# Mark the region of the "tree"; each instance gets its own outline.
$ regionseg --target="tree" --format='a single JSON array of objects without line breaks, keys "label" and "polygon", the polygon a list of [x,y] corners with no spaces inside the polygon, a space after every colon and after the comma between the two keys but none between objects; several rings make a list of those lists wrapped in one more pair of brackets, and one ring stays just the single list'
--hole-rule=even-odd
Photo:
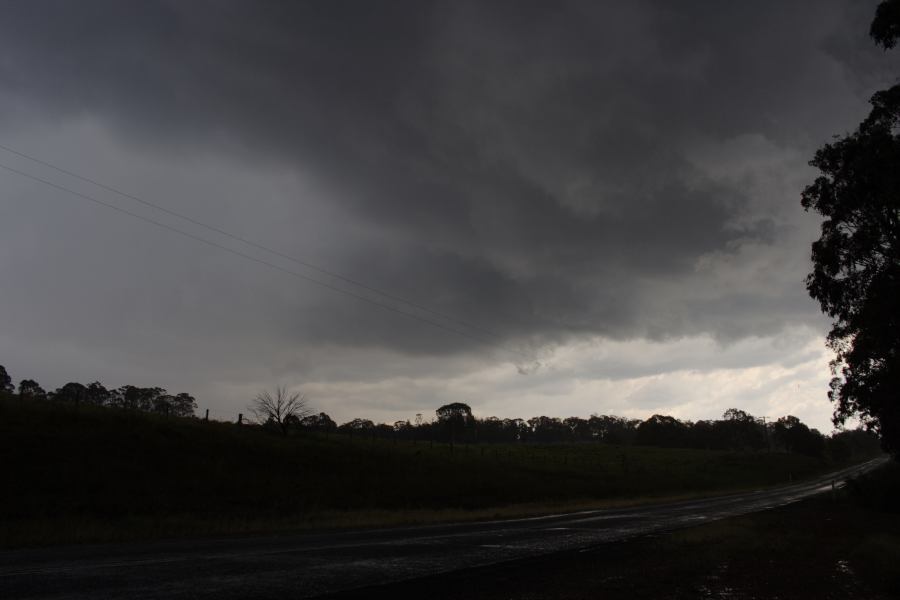
[{"label": "tree", "polygon": [[40,399],[46,399],[46,392],[36,381],[29,379],[27,380],[22,380],[19,385],[19,394],[21,398]]},{"label": "tree", "polygon": [[316,415],[314,414],[307,416],[300,420],[300,427],[307,430],[329,433],[334,431],[337,429],[337,425],[334,420],[330,418],[330,416],[323,412]]},{"label": "tree", "polygon": [[547,443],[548,442],[567,441],[570,431],[568,427],[557,417],[538,416],[532,418],[527,421],[530,429],[530,441]]},{"label": "tree", "polygon": [[173,396],[166,396],[169,402],[169,406],[173,417],[194,417],[194,412],[197,408],[197,400],[192,396],[183,392],[180,393]]},{"label": "tree", "polygon": [[900,36],[900,0],[887,0],[880,3],[876,10],[876,15],[870,29],[870,35],[877,43],[886,49],[894,48]]},{"label": "tree", "polygon": [[662,447],[686,447],[688,439],[689,426],[674,417],[656,414],[641,423],[637,428],[635,441],[639,445],[646,445]]},{"label": "tree", "polygon": [[100,382],[96,381],[87,386],[85,397],[87,403],[97,406],[104,406],[110,403],[111,393]]},{"label": "tree", "polygon": [[[835,353],[829,396],[835,406],[833,421],[839,426],[855,415],[869,428],[881,436],[884,447],[896,455],[900,450],[900,166],[900,84],[874,94],[871,100],[872,110],[856,131],[820,148],[810,164],[822,172],[802,193],[802,206],[824,215],[820,238],[812,245],[813,270],[806,282],[809,293],[834,322],[826,342]],[[879,5],[870,33],[885,49],[892,48],[900,37],[900,1],[890,0]]]},{"label": "tree", "polygon": [[114,391],[111,400],[112,405],[121,408],[133,410],[150,410],[152,406],[153,392],[153,388],[141,388],[130,385],[125,385]]},{"label": "tree", "polygon": [[14,390],[11,377],[8,374],[4,366],[0,365],[0,393],[12,393]]},{"label": "tree", "polygon": [[640,421],[609,415],[600,415],[592,414],[588,421],[591,431],[593,439],[597,441],[609,444],[628,444],[632,442]]},{"label": "tree", "polygon": [[451,446],[458,437],[469,425],[474,424],[474,420],[471,409],[466,403],[455,402],[440,407],[435,411],[438,421],[442,428],[447,430],[449,434],[449,439]]},{"label": "tree", "polygon": [[482,419],[478,424],[478,437],[481,442],[498,442],[504,440],[504,432],[503,421],[497,417],[492,416]]},{"label": "tree", "polygon": [[825,440],[821,433],[814,429],[811,429],[800,421],[797,417],[789,415],[778,419],[775,423],[773,429],[773,436],[777,445],[790,453],[795,453],[818,457],[823,455],[825,444]]},{"label": "tree", "polygon": [[460,420],[464,422],[472,419],[472,412],[470,406],[464,403],[456,402],[439,407],[435,412],[438,419],[440,421]]},{"label": "tree", "polygon": [[375,425],[372,421],[367,419],[356,418],[341,425],[337,429],[338,432],[350,434],[351,438],[354,433],[364,434],[371,434],[375,429]]},{"label": "tree", "polygon": [[512,419],[506,418],[502,419],[491,416],[476,422],[477,432],[477,438],[479,442],[487,442],[496,443],[500,442],[509,443],[520,441],[525,437],[529,427],[527,423],[521,419]]},{"label": "tree", "polygon": [[578,441],[590,441],[592,438],[592,431],[588,420],[578,417],[569,417],[563,420],[564,425],[568,428],[571,439]]},{"label": "tree", "polygon": [[70,382],[56,390],[51,394],[51,398],[57,402],[63,402],[67,403],[78,404],[86,398],[87,392],[87,388],[82,384],[75,382]]},{"label": "tree", "polygon": [[277,385],[274,396],[267,391],[260,392],[250,403],[249,410],[256,418],[258,422],[275,426],[283,435],[287,435],[292,421],[300,421],[312,413],[308,406],[307,399],[301,393],[289,394],[286,388]]},{"label": "tree", "polygon": [[722,421],[716,423],[717,427],[721,429],[730,449],[734,450],[761,449],[765,447],[765,431],[756,418],[745,411],[734,408],[730,408],[724,412]]}]

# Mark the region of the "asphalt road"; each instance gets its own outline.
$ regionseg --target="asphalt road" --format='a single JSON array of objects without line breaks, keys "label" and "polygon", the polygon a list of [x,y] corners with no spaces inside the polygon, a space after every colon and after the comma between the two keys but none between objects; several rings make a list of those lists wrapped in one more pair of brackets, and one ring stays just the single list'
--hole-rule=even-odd
[{"label": "asphalt road", "polygon": [[304,598],[558,552],[573,550],[776,507],[829,491],[850,476],[882,464],[885,459],[878,459],[813,480],[775,489],[627,509],[597,510],[520,519],[422,527],[271,536],[172,541],[149,543],[59,547],[0,552],[0,598],[280,598]]}]

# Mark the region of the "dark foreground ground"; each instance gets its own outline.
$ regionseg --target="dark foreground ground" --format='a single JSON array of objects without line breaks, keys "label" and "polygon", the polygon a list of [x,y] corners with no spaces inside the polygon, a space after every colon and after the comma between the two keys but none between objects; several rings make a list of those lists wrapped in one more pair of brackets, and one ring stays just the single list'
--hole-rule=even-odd
[{"label": "dark foreground ground", "polygon": [[[878,597],[870,590],[891,588],[877,577],[895,567],[877,567],[879,558],[896,559],[898,526],[895,515],[884,516],[878,509],[863,509],[850,500],[839,499],[831,486],[885,462],[881,459],[825,477],[775,489],[650,506],[586,511],[533,518],[411,528],[322,532],[313,534],[25,549],[0,553],[0,598],[309,598],[342,591],[350,597],[522,598],[744,597],[709,594],[762,578],[771,570],[775,586],[806,569],[831,583],[816,589],[844,590],[838,597]],[[729,518],[798,502],[823,494],[825,499],[793,516],[760,516],[761,521],[733,525]],[[644,536],[714,521],[718,524],[663,537],[639,539]],[[883,484],[867,486],[880,494]],[[859,562],[872,571],[860,571]]]},{"label": "dark foreground ground", "polygon": [[894,465],[833,495],[822,495],[768,511],[739,516],[696,527],[545,556],[333,595],[327,598],[475,598],[483,600],[636,599],[900,599],[900,465]]},{"label": "dark foreground ground", "polygon": [[505,518],[643,502],[647,503],[771,487],[808,479],[879,455],[877,439],[853,435],[843,451],[818,458],[796,454],[624,446],[595,443],[457,445],[307,433],[284,437],[256,428],[106,408],[26,400],[0,395],[0,548],[292,532],[337,528],[386,527]]}]

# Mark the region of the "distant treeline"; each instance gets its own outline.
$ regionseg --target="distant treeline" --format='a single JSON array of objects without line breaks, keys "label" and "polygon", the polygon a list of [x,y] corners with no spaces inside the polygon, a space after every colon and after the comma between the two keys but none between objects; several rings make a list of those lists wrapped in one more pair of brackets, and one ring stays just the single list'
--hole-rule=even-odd
[{"label": "distant treeline", "polygon": [[99,382],[94,382],[86,385],[72,381],[52,391],[46,391],[37,381],[30,379],[21,380],[17,388],[13,386],[12,381],[5,368],[0,364],[0,393],[16,394],[23,399],[47,400],[72,405],[86,405],[121,408],[181,417],[192,417],[197,406],[195,398],[186,393],[170,394],[164,389],[159,387],[145,388],[127,385],[114,389],[108,389]]},{"label": "distant treeline", "polygon": [[[273,422],[262,423],[261,427],[296,433],[306,432],[337,433],[353,436],[399,440],[450,443],[592,443],[741,451],[777,451],[842,460],[856,454],[877,452],[879,443],[874,435],[860,429],[837,432],[829,436],[807,426],[796,417],[788,415],[773,421],[758,418],[740,409],[729,409],[717,420],[683,421],[671,416],[655,415],[643,420],[607,415],[592,415],[588,418],[539,416],[528,419],[491,417],[476,418],[467,404],[453,403],[437,408],[434,419],[426,420],[420,413],[413,423],[407,420],[377,424],[367,419],[357,418],[339,425],[327,413],[287,415],[284,428],[276,428]],[[120,408],[183,417],[192,417],[197,406],[194,397],[185,393],[172,395],[162,388],[143,388],[127,385],[110,391],[97,381],[87,385],[71,382],[49,393],[33,380],[21,380],[17,392],[20,398],[44,399],[55,402]],[[0,365],[0,392],[15,394],[16,390],[4,368]]]},{"label": "distant treeline", "polygon": [[875,436],[862,430],[841,431],[829,436],[809,427],[793,416],[785,416],[773,421],[765,421],[738,409],[728,409],[719,420],[682,421],[672,416],[654,415],[645,420],[631,419],[609,415],[593,415],[588,418],[572,417],[563,419],[545,416],[528,419],[487,417],[478,419],[472,415],[470,407],[460,402],[438,408],[435,421],[397,421],[393,425],[377,424],[365,419],[356,419],[338,426],[324,413],[299,419],[296,423],[298,430],[331,431],[358,435],[419,441],[428,440],[453,443],[572,443],[576,442],[742,451],[779,451],[841,460],[859,453],[877,452],[880,444]]}]

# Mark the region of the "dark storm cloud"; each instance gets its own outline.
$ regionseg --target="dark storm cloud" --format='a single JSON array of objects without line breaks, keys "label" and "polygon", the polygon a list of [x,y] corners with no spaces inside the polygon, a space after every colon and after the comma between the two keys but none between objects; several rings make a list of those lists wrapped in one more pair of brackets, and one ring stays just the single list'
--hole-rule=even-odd
[{"label": "dark storm cloud", "polygon": [[[102,121],[127,144],[164,155],[229,154],[251,165],[272,164],[313,172],[334,191],[334,197],[352,217],[384,235],[340,240],[339,271],[499,331],[507,338],[558,341],[577,334],[660,338],[705,333],[727,338],[767,332],[816,317],[796,274],[747,284],[747,288],[726,287],[696,266],[704,256],[737,256],[747,246],[775,249],[796,234],[797,197],[788,197],[772,216],[756,217],[758,201],[742,185],[714,178],[687,157],[694,145],[723,142],[741,135],[760,134],[775,145],[809,151],[861,103],[846,65],[877,64],[864,45],[868,3],[819,2],[795,3],[432,3],[416,2],[258,2],[226,3],[20,2],[7,4],[0,28],[1,127],[21,131],[31,122],[91,117]],[[434,336],[418,324],[372,323],[368,307],[324,302],[288,327],[298,338],[347,344],[390,344],[402,349],[444,351],[469,343]]]}]

